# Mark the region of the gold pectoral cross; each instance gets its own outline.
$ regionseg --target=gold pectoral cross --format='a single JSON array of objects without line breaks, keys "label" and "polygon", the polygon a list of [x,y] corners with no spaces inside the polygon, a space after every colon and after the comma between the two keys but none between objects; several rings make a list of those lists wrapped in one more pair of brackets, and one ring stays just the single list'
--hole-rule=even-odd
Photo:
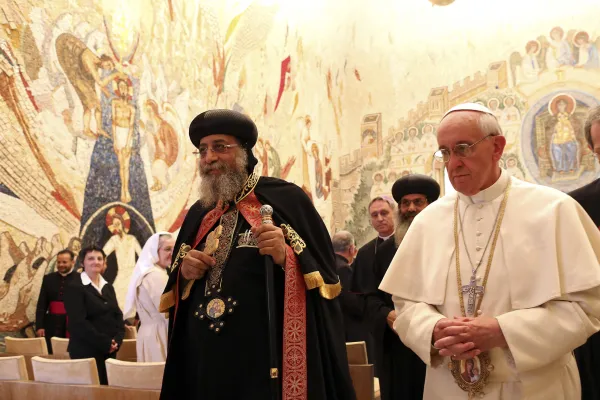
[{"label": "gold pectoral cross", "polygon": [[[211,232],[207,236],[203,251],[206,255],[212,256],[217,250],[219,246],[219,239],[222,234],[223,230],[223,226],[219,225]],[[186,300],[189,296],[192,287],[195,281],[193,278],[192,280],[188,281],[184,289],[182,296],[182,300]]]}]

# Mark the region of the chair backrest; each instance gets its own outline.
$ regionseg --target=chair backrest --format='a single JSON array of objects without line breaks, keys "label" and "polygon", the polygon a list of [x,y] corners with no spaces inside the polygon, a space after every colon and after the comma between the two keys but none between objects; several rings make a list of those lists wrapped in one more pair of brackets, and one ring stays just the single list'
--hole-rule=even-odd
[{"label": "chair backrest", "polygon": [[349,365],[363,365],[368,364],[366,344],[363,340],[359,342],[347,342],[346,346],[348,361]]},{"label": "chair backrest", "polygon": [[133,326],[126,325],[125,328],[125,332],[124,339],[136,339],[137,337],[137,329]]},{"label": "chair backrest", "polygon": [[69,354],[67,348],[68,350],[69,339],[56,337],[52,337],[51,339],[52,349],[53,354],[57,355],[55,354],[67,355]]},{"label": "chair backrest", "polygon": [[7,380],[28,380],[29,378],[26,366],[25,358],[22,354],[18,356],[0,357],[0,380],[4,381]]},{"label": "chair backrest", "polygon": [[137,361],[137,353],[136,349],[137,341],[136,339],[124,339],[117,353],[116,358],[123,361],[130,361],[134,362]]},{"label": "chair backrest", "polygon": [[160,390],[162,385],[162,381],[165,363],[163,362],[131,362],[118,360],[109,358],[105,361],[109,386],[137,389],[143,389]]},{"label": "chair backrest", "polygon": [[96,363],[93,358],[70,360],[62,360],[50,359],[39,357],[33,357],[31,360],[35,381],[40,382],[77,385],[99,385],[99,378]]},{"label": "chair backrest", "polygon": [[37,338],[23,338],[5,337],[6,352],[9,353],[25,355],[27,354],[46,355],[48,354],[48,350],[45,338],[41,337]]},{"label": "chair backrest", "polygon": [[355,391],[357,400],[372,400],[375,398],[374,377],[374,365],[350,365],[349,368],[351,377]]}]

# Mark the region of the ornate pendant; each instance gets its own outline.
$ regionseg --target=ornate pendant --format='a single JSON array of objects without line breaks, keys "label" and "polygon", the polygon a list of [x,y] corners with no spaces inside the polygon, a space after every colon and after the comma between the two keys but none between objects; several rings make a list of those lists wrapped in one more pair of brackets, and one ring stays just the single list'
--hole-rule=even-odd
[{"label": "ornate pendant", "polygon": [[225,325],[224,318],[228,315],[232,314],[238,303],[231,297],[226,297],[221,295],[221,289],[217,289],[214,284],[206,294],[211,297],[209,297],[206,302],[199,305],[194,313],[195,317],[201,320],[210,319],[209,329],[216,333],[220,333]]},{"label": "ornate pendant", "polygon": [[470,400],[476,397],[482,398],[485,394],[483,390],[487,384],[490,374],[493,369],[489,355],[486,351],[479,355],[467,360],[452,360],[448,363],[448,367],[451,371],[457,385],[463,390],[468,393],[468,399]]},{"label": "ornate pendant", "polygon": [[237,248],[257,248],[257,240],[254,236],[249,229],[243,233],[239,233],[238,237],[238,241]]},{"label": "ornate pendant", "polygon": [[212,256],[219,247],[219,240],[223,231],[223,226],[219,225],[208,235],[205,244],[204,250],[203,252],[208,255]]}]

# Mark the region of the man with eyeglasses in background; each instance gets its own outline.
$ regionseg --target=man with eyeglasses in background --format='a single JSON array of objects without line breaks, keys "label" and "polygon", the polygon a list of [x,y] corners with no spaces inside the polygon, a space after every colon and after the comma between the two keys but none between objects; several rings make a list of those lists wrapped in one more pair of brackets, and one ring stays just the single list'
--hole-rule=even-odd
[{"label": "man with eyeglasses in background", "polygon": [[392,194],[398,205],[394,237],[387,240],[379,246],[373,267],[374,283],[366,297],[366,315],[370,325],[375,344],[375,357],[379,363],[379,381],[382,400],[422,400],[425,377],[425,364],[414,352],[404,345],[393,328],[393,324],[396,318],[392,297],[378,288],[399,246],[416,216],[432,203],[437,200],[440,194],[440,186],[434,179],[425,175],[413,174],[398,179],[392,186]]},{"label": "man with eyeglasses in background", "polygon": [[[393,325],[403,343],[413,350],[427,365],[424,398],[429,400],[470,398],[493,399],[540,399],[567,400],[580,398],[581,392],[576,361],[571,352],[600,328],[600,232],[579,204],[569,196],[553,188],[527,183],[510,176],[498,166],[506,143],[497,119],[489,109],[478,104],[468,103],[455,106],[444,115],[437,130],[438,149],[434,156],[445,163],[450,181],[456,192],[443,197],[418,214],[402,242],[379,288],[392,295],[397,318]],[[479,372],[476,379],[465,381],[462,374],[469,359]]]},{"label": "man with eyeglasses in background", "polygon": [[[343,319],[338,297],[341,291],[331,239],[321,217],[304,191],[296,185],[276,178],[261,176],[253,169],[258,162],[251,151],[258,139],[257,127],[249,117],[233,110],[211,110],[198,115],[191,123],[188,136],[198,150],[200,178],[199,199],[190,209],[181,227],[174,250],[170,277],[160,303],[160,312],[169,312],[169,343],[160,399],[167,400],[186,398],[263,400],[276,398],[331,399],[355,399],[346,352]],[[263,223],[263,205],[270,205],[273,211],[270,223]],[[272,287],[266,283],[267,267],[272,271]]]},{"label": "man with eyeglasses in background", "polygon": [[[575,350],[575,354],[580,373],[582,388],[582,400],[600,399],[600,334],[594,334],[584,345]],[[600,179],[596,179],[590,183],[569,193],[585,210],[600,229]],[[600,107],[594,107],[589,113],[584,125],[584,135],[589,147],[594,154],[596,159],[600,161]]]},{"label": "man with eyeglasses in background", "polygon": [[353,311],[357,315],[363,315],[359,324],[356,332],[361,341],[365,341],[367,349],[368,359],[370,363],[375,364],[375,373],[377,377],[380,374],[378,362],[375,356],[375,344],[370,329],[371,327],[365,312],[365,296],[375,284],[373,278],[373,265],[380,245],[393,237],[395,225],[394,224],[394,213],[395,205],[392,199],[385,197],[375,197],[369,203],[367,208],[371,225],[377,233],[377,237],[366,243],[360,248],[352,265],[352,283],[350,289],[350,293],[345,296],[355,296],[357,302],[353,303],[357,308]]}]

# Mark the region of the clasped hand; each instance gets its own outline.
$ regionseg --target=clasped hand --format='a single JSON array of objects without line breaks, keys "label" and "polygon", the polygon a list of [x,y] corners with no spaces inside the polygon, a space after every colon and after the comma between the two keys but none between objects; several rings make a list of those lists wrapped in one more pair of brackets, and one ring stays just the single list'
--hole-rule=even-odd
[{"label": "clasped hand", "polygon": [[433,347],[439,350],[439,355],[445,357],[452,357],[457,360],[464,360],[472,358],[484,352],[496,347],[506,347],[508,346],[497,319],[484,316],[479,316],[475,318],[460,318],[456,317],[452,319],[445,318],[438,321],[434,328],[433,335]]},{"label": "clasped hand", "polygon": [[[281,266],[285,266],[286,252],[285,239],[281,228],[270,224],[264,224],[252,229],[252,234],[257,238],[257,246],[261,255],[268,255],[272,257],[275,264]],[[201,251],[191,249],[183,259],[181,269],[183,277],[188,280],[197,279],[201,279],[205,274],[208,269],[216,264],[216,259]]]},{"label": "clasped hand", "polygon": [[114,339],[111,341],[111,345],[109,353],[112,353],[118,350],[119,347],[116,341]]}]

